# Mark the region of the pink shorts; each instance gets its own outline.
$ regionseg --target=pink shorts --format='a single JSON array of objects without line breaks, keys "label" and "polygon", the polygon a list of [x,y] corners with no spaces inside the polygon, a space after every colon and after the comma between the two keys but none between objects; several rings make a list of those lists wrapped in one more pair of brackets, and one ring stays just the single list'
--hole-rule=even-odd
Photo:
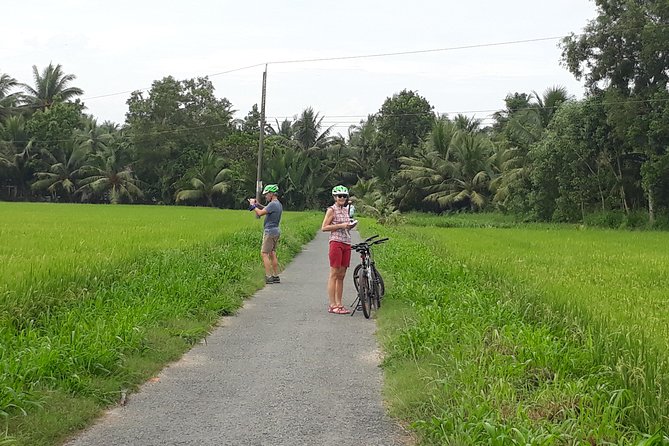
[{"label": "pink shorts", "polygon": [[330,267],[335,268],[339,268],[344,267],[348,268],[350,266],[351,252],[351,245],[336,241],[331,241],[329,244],[329,255]]}]

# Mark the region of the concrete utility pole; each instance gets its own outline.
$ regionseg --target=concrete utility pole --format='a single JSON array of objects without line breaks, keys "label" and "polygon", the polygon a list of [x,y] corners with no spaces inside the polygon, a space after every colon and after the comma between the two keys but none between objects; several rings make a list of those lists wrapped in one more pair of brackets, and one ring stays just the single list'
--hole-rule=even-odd
[{"label": "concrete utility pole", "polygon": [[263,73],[262,90],[260,120],[260,131],[259,140],[258,157],[257,170],[256,193],[256,200],[260,200],[261,193],[263,188],[261,176],[262,174],[262,162],[264,146],[265,109],[266,93],[267,65],[265,65],[265,69]]}]

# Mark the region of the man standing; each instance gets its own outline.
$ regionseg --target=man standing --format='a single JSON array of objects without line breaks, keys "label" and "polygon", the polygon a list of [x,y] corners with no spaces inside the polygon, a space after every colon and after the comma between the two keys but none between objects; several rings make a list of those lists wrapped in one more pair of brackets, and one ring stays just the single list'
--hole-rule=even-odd
[{"label": "man standing", "polygon": [[264,207],[252,198],[248,200],[250,205],[249,210],[255,212],[257,217],[265,216],[263,241],[261,248],[261,255],[263,260],[265,271],[265,281],[267,284],[280,283],[277,254],[276,256],[276,251],[280,234],[280,223],[283,209],[282,205],[278,199],[278,185],[272,184],[267,184],[262,193],[267,204]]}]

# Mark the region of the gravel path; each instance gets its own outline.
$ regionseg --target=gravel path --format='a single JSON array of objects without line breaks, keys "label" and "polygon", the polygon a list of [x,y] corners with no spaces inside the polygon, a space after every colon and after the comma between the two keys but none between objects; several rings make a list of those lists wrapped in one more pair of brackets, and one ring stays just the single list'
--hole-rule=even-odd
[{"label": "gravel path", "polygon": [[[138,393],[129,396],[127,405],[110,410],[92,427],[66,445],[70,446],[151,445],[338,445],[379,445],[388,446],[405,444],[406,437],[401,428],[385,415],[381,397],[382,371],[379,367],[379,353],[374,336],[375,324],[358,312],[353,317],[326,313],[327,249],[327,234],[319,233],[281,274],[282,284],[267,285],[249,300],[236,316],[222,319],[221,325],[207,338],[206,343],[197,345],[180,360],[164,369],[156,379],[144,385]],[[344,300],[348,305],[353,301],[354,291],[349,270],[345,284]]]}]

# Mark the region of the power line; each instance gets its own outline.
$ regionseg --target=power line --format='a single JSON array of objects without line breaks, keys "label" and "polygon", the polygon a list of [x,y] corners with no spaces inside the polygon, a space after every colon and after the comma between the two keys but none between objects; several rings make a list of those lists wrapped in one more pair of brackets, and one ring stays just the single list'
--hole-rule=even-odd
[{"label": "power line", "polygon": [[96,99],[103,98],[125,94],[130,94],[136,92],[149,91],[148,87],[143,89],[133,90],[107,94],[97,96],[87,97],[82,98],[82,100],[86,100],[88,101]]},{"label": "power line", "polygon": [[[206,75],[208,77],[212,77],[231,73],[270,64],[286,64],[305,63],[323,61],[333,61],[385,57],[451,51],[489,47],[529,43],[563,39],[567,37],[573,37],[582,36],[582,33],[573,33],[568,35],[554,36],[498,42],[465,45],[450,47],[414,50],[395,52],[377,53],[352,56],[344,56],[317,58],[286,60],[282,60],[270,62],[264,62],[236,68]],[[130,90],[87,97],[81,99],[87,101],[132,93],[136,91],[147,91],[148,87],[142,89]],[[669,26],[669,24],[660,23],[656,23],[639,27],[620,28],[615,31],[620,31],[640,29],[644,29],[648,26],[662,27]]]},{"label": "power line", "polygon": [[[102,98],[137,92],[148,91],[150,88],[145,88],[143,89],[131,90],[101,95],[89,97],[82,98],[82,100],[89,100]],[[261,63],[237,68],[220,72],[209,74],[203,77],[212,77],[226,74],[238,71],[240,71],[265,65]]]},{"label": "power line", "polygon": [[206,77],[212,77],[230,73],[244,70],[257,67],[266,65],[266,63],[260,63],[252,65],[251,65],[220,72],[212,74],[206,75]]},{"label": "power line", "polygon": [[[497,42],[492,42],[477,44],[470,44],[458,46],[426,49],[412,50],[395,52],[375,53],[359,55],[315,58],[281,60],[269,62],[263,62],[205,75],[207,77],[213,77],[258,67],[265,65],[294,64],[315,62],[348,60],[373,58],[399,56],[403,55],[422,54],[492,47],[541,42],[562,39],[569,37],[576,37],[584,35],[583,33],[572,33],[567,35],[543,37]],[[135,91],[145,91],[149,88],[105,94],[86,98],[82,98],[82,100],[89,100],[109,97],[118,95],[131,93]],[[615,31],[624,31],[645,29],[647,26],[660,27],[668,27],[669,24],[659,23],[654,24],[648,24],[642,27],[636,27],[620,28]]]},{"label": "power line", "polygon": [[[206,75],[208,77],[212,77],[231,73],[241,71],[266,65],[293,64],[316,62],[360,59],[399,56],[402,55],[421,54],[469,49],[510,45],[555,40],[567,37],[563,35],[510,41],[496,42],[448,47],[404,51],[396,52],[377,53],[349,56],[341,56],[317,58],[282,60],[260,63],[236,68]],[[148,90],[148,88],[135,90],[118,92],[83,98],[81,100],[90,100],[114,96],[131,93],[135,91],[144,91]]]},{"label": "power line", "polygon": [[561,39],[568,36],[553,36],[548,37],[489,43],[466,45],[461,46],[407,51],[370,54],[354,56],[346,56],[319,58],[290,60],[269,62],[271,64],[285,64],[302,63],[326,61],[349,60],[354,59],[373,58],[427,53],[453,51],[458,50],[509,45],[545,41]]},{"label": "power line", "polygon": [[[569,37],[574,37],[583,36],[583,33],[572,33],[568,35],[535,38],[477,44],[471,44],[459,46],[405,51],[397,52],[377,53],[354,56],[346,56],[317,58],[288,60],[269,62],[267,64],[285,64],[315,62],[357,59],[406,55],[439,52],[454,51],[458,50],[500,46],[538,42],[562,39]],[[658,23],[649,25],[638,27],[619,28],[615,31],[644,30],[646,26],[659,27],[669,27],[669,23]]]}]

